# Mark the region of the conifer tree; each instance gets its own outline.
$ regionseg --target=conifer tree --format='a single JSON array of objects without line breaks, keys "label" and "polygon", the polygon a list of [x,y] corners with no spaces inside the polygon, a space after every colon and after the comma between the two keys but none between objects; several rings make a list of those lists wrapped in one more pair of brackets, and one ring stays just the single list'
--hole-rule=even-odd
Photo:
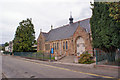
[{"label": "conifer tree", "polygon": [[31,21],[31,19],[26,19],[28,20],[24,20],[18,24],[20,25],[18,26],[16,31],[15,36],[13,43],[14,43],[13,46],[13,51],[16,52],[28,52],[33,50],[32,46],[34,45],[35,41],[35,35],[34,26]]},{"label": "conifer tree", "polygon": [[[118,19],[119,19],[119,16],[116,17],[118,18],[115,17],[118,11],[117,12],[113,14],[113,12],[116,12],[114,11],[110,11],[111,9],[111,4],[112,4],[114,3],[100,2],[94,2],[93,6],[95,7],[92,8],[93,14],[91,20],[90,18],[91,29],[93,41],[93,46],[94,48],[98,48],[103,50],[107,53],[111,54],[115,54],[114,53],[119,47],[120,49],[120,23]],[[117,4],[120,2],[116,3]]]}]

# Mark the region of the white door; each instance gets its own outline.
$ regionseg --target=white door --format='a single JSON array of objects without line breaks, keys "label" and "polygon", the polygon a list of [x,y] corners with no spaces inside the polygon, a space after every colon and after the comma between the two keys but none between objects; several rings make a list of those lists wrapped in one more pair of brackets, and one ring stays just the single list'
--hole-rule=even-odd
[{"label": "white door", "polygon": [[77,56],[81,56],[79,55],[82,54],[85,50],[85,44],[83,38],[80,37],[78,38],[76,44],[77,42]]}]

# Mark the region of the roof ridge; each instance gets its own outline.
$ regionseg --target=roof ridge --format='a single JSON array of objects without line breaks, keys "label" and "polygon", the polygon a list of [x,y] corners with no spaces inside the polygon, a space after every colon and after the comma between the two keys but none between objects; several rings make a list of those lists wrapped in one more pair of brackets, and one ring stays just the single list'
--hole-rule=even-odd
[{"label": "roof ridge", "polygon": [[47,32],[40,32],[43,33],[47,34]]},{"label": "roof ridge", "polygon": [[[57,28],[53,29],[52,29],[48,32],[42,32],[43,34],[44,37],[45,35],[46,41],[51,41],[56,40],[65,39],[73,35],[79,25],[81,25],[82,28],[84,29],[88,29],[88,33],[89,31],[89,23],[88,22],[90,18],[85,18],[87,19],[80,20],[75,22],[71,24],[67,24]],[[80,23],[81,24],[79,24],[79,23]]]},{"label": "roof ridge", "polygon": [[75,23],[83,21],[90,19],[91,18],[87,18],[85,19],[74,22]]},{"label": "roof ridge", "polygon": [[[81,20],[71,23],[73,24],[83,21],[90,19],[91,18],[87,18],[82,20]],[[66,27],[71,24],[67,24],[65,25],[64,25],[54,29],[51,29],[53,30],[64,27]],[[50,31],[48,33],[51,31],[50,29]]]}]

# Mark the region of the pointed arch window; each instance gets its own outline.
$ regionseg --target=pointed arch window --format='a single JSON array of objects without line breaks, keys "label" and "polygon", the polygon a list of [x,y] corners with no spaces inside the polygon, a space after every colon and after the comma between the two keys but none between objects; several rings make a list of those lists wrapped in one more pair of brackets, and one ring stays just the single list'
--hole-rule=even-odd
[{"label": "pointed arch window", "polygon": [[65,42],[63,42],[63,48],[65,51]]},{"label": "pointed arch window", "polygon": [[57,43],[57,51],[59,48],[59,43]]},{"label": "pointed arch window", "polygon": [[68,49],[68,42],[66,40],[66,49]]}]

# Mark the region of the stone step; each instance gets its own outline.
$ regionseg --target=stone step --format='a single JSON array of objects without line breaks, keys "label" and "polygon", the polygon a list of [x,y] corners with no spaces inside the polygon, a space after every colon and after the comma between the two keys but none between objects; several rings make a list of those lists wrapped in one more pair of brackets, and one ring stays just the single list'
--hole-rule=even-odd
[{"label": "stone step", "polygon": [[59,61],[59,62],[63,62],[72,63],[74,62],[75,56],[67,56],[65,57],[60,60]]}]

